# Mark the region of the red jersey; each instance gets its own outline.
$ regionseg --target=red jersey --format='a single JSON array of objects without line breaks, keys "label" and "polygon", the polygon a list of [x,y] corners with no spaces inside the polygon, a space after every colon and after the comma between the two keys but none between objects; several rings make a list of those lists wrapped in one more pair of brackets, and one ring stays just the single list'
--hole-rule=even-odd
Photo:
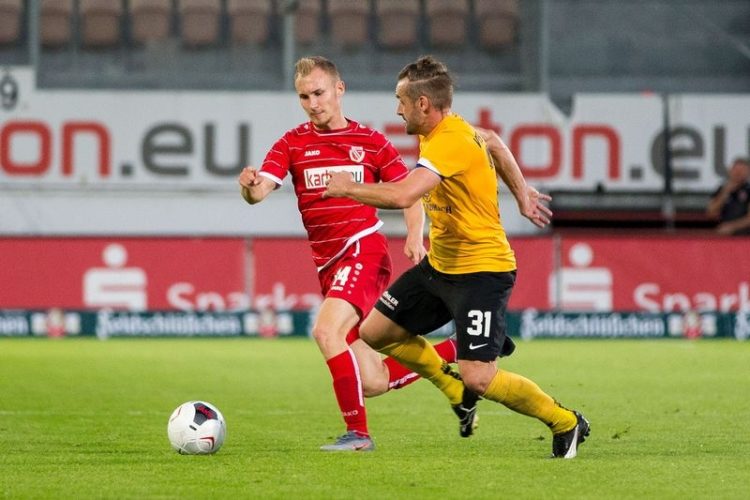
[{"label": "red jersey", "polygon": [[303,223],[307,231],[315,264],[321,270],[343,253],[345,249],[361,238],[378,230],[383,223],[378,219],[375,208],[347,198],[322,198],[330,173],[346,171],[352,174],[356,182],[363,183],[389,182],[398,180],[407,175],[408,169],[395,148],[381,133],[348,119],[347,127],[336,130],[317,130],[309,121],[289,131],[275,143],[266,156],[259,172],[280,186],[287,174],[291,175]]}]

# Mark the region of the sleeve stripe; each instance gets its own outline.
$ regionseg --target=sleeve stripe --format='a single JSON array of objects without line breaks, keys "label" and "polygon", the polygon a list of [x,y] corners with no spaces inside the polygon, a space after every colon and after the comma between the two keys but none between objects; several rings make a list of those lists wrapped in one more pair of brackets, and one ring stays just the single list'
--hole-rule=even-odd
[{"label": "sleeve stripe", "polygon": [[423,157],[420,157],[417,162],[417,167],[423,167],[433,172],[442,178],[443,177],[439,170],[427,159]]},{"label": "sleeve stripe", "polygon": [[275,183],[280,186],[283,185],[283,181],[279,178],[276,176],[265,171],[261,171],[260,173],[259,171],[259,175],[263,176],[271,180]]}]

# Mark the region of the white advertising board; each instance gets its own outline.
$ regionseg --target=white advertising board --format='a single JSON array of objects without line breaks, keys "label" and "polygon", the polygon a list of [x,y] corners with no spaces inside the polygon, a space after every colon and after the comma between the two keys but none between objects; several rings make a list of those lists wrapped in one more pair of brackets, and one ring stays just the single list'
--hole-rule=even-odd
[{"label": "white advertising board", "polygon": [[[33,74],[26,68],[0,68],[3,85],[0,133],[0,233],[100,233],[110,231],[141,234],[158,233],[301,233],[301,228],[289,188],[277,203],[259,204],[251,218],[237,195],[236,175],[245,164],[259,165],[276,138],[306,119],[293,92],[230,92],[55,90],[35,89]],[[545,95],[527,94],[459,93],[455,96],[453,109],[472,123],[496,129],[514,152],[529,181],[545,190],[594,190],[660,191],[664,184],[664,137],[665,109],[661,96],[650,94],[577,95],[571,116],[563,115]],[[705,193],[718,185],[728,162],[736,156],[747,155],[750,141],[750,95],[676,95],[668,98],[675,191]],[[396,102],[391,93],[361,93],[350,91],[344,101],[345,114],[385,132],[411,164],[416,158],[416,138],[405,134],[402,120],[395,114]],[[511,233],[527,226],[506,210],[505,219]],[[116,210],[120,217],[113,222],[110,212]]]}]

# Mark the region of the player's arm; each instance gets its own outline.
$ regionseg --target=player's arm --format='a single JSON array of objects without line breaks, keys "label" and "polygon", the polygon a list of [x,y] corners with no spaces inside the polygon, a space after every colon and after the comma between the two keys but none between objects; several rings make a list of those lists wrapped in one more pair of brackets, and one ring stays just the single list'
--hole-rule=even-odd
[{"label": "player's arm", "polygon": [[261,202],[271,192],[277,187],[276,183],[267,177],[260,175],[258,169],[248,166],[243,169],[239,176],[238,181],[241,187],[241,194],[244,200],[250,204],[255,204]]},{"label": "player's arm", "polygon": [[405,223],[407,228],[407,234],[404,252],[408,259],[414,264],[419,263],[426,254],[426,250],[424,246],[424,227],[425,217],[421,201],[417,201],[411,207],[403,209]]},{"label": "player's arm", "polygon": [[725,235],[732,235],[744,230],[750,227],[750,214],[734,220],[721,223],[717,227],[717,233]]},{"label": "player's arm", "polygon": [[733,190],[737,188],[729,179],[711,198],[707,206],[706,213],[708,216],[716,218],[720,216],[722,207],[725,205]]},{"label": "player's arm", "polygon": [[378,208],[390,209],[407,208],[411,207],[420,200],[423,195],[431,190],[440,183],[441,177],[436,173],[428,169],[419,166],[411,171],[405,178],[397,182],[379,183],[355,183],[351,174],[344,172],[335,173],[331,177],[324,193],[324,197],[347,197]]},{"label": "player's arm", "polygon": [[508,187],[516,200],[520,213],[541,229],[549,224],[552,211],[542,203],[552,200],[549,195],[541,193],[532,186],[528,185],[511,151],[494,131],[478,128],[476,129],[486,142],[488,150],[492,158],[496,172]]}]

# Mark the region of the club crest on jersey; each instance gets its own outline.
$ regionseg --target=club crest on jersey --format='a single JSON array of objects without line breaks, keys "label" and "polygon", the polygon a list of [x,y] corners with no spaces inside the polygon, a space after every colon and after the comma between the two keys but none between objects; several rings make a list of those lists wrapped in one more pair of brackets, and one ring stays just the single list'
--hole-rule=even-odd
[{"label": "club crest on jersey", "polygon": [[318,189],[325,188],[332,174],[339,172],[348,172],[352,175],[355,182],[360,183],[364,182],[364,165],[341,165],[339,166],[332,166],[309,168],[304,171],[305,185],[307,189]]},{"label": "club crest on jersey", "polygon": [[350,159],[355,162],[360,163],[364,160],[365,152],[362,146],[351,146],[349,153]]}]

